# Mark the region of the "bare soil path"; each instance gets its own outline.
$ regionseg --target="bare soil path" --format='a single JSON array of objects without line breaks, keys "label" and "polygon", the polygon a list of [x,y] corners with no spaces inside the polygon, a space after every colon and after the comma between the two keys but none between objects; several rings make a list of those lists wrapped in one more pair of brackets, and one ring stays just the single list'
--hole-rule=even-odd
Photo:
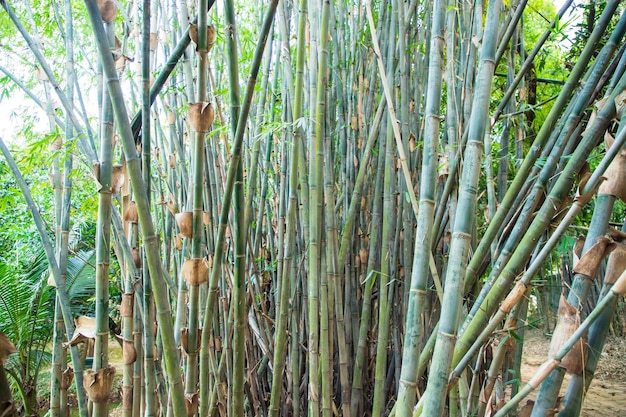
[{"label": "bare soil path", "polygon": [[[583,404],[582,417],[626,417],[626,340],[622,338],[609,338],[604,347],[595,377],[592,382]],[[524,353],[522,367],[522,377],[524,384],[532,377],[540,365],[546,360],[550,342],[550,338],[544,335],[539,330],[533,330],[525,333]],[[570,378],[566,376],[561,392],[564,393]],[[536,391],[532,397],[536,396]]]}]

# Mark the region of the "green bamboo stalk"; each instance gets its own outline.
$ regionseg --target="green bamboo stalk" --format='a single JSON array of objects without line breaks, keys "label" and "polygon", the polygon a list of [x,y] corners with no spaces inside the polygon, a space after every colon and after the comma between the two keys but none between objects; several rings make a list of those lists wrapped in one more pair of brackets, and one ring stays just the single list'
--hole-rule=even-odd
[{"label": "green bamboo stalk", "polygon": [[[67,179],[71,176],[72,158],[70,154],[64,164],[64,170],[63,187],[61,183],[61,174],[59,168],[58,155],[53,162],[53,172],[55,188],[55,206],[57,230],[57,258],[61,274],[62,280],[66,279],[69,236],[69,209],[71,202],[71,179]],[[65,335],[62,314],[59,303],[55,298],[54,326],[52,354],[50,400],[50,410],[53,417],[65,416],[67,411],[67,390],[63,387],[61,382],[62,374],[65,363],[63,341],[67,340]],[[68,132],[71,136],[72,131]]]},{"label": "green bamboo stalk", "polygon": [[[63,183],[63,204],[61,226],[61,250],[59,266],[61,274],[67,271],[67,266],[69,247],[72,181],[73,157],[70,151],[71,147],[71,143],[67,139],[74,137],[75,130],[71,124],[70,118],[66,116],[65,127],[65,137],[66,141],[65,145],[66,153],[64,164]],[[64,1],[65,35],[66,63],[67,97],[72,102],[75,90],[76,76],[74,64],[74,27],[72,15],[72,6],[70,1]],[[70,413],[68,401],[68,389],[61,385],[60,394],[59,417],[68,417]],[[61,367],[62,371],[67,372],[67,348],[61,345],[60,350],[55,353],[61,354]],[[63,333],[62,313],[60,305],[55,298],[55,317],[59,317],[59,321],[57,331]],[[64,339],[64,334],[59,334],[59,338],[56,342],[60,342]],[[80,89],[78,93],[80,96]]]},{"label": "green bamboo stalk", "polygon": [[[334,321],[335,311],[329,273],[331,260],[326,256],[329,244],[328,239],[322,232],[328,225],[329,220],[324,217],[325,207],[320,207],[320,222],[316,227],[319,231],[320,248],[319,253],[320,260],[319,291],[319,319],[320,323],[319,350],[321,393],[322,402],[321,406],[322,416],[330,417],[335,406],[333,399],[333,376],[334,342],[334,333],[330,323]],[[319,156],[319,166],[322,172],[320,176],[318,185],[322,201],[326,204],[331,203],[326,198],[324,190],[328,165],[327,155],[331,152],[327,138],[326,130],[329,125],[329,115],[334,114],[332,102],[328,101],[330,79],[326,74],[327,70],[332,68],[332,55],[329,49],[330,21],[331,9],[329,0],[328,5],[328,32],[321,30],[320,34],[318,70],[315,141],[322,140],[322,150]],[[323,29],[326,11],[322,4],[321,16]],[[327,69],[322,77],[320,75],[323,67]]]},{"label": "green bamboo stalk", "polygon": [[155,232],[149,208],[147,191],[141,175],[141,170],[128,117],[114,63],[106,42],[106,37],[97,6],[93,0],[86,0],[86,4],[99,52],[112,101],[116,120],[118,125],[128,169],[128,173],[135,193],[140,226],[142,231],[144,247],[148,265],[156,303],[157,317],[163,343],[163,351],[174,412],[176,416],[186,414],[184,398],[176,348],[171,320],[170,304],[160,259],[159,239]]},{"label": "green bamboo stalk", "polygon": [[[249,182],[249,189],[246,197],[245,208],[245,224],[247,229],[251,228],[253,216],[253,202],[257,192],[258,174],[260,170],[259,163],[262,140],[255,140],[253,147],[251,161],[248,171],[250,176]],[[265,54],[263,66],[264,70],[263,77],[261,83],[260,98],[256,107],[256,115],[252,117],[254,120],[255,116],[259,119],[255,127],[253,137],[257,137],[261,136],[263,124],[262,123],[267,101],[270,69],[272,59],[274,31],[270,32],[269,46],[264,53]],[[258,248],[253,243],[252,257],[254,259],[258,257]],[[272,142],[269,134],[268,136],[268,142]],[[262,227],[257,223],[257,230]],[[271,100],[271,105],[275,104],[274,100]],[[265,194],[261,194],[262,201]],[[277,58],[277,66],[280,62]],[[279,72],[276,71],[275,78]],[[265,205],[260,204],[261,207]]]},{"label": "green bamboo stalk", "polygon": [[[351,409],[352,417],[359,416],[363,411],[363,382],[366,357],[367,340],[371,317],[371,309],[372,295],[377,276],[376,268],[378,267],[379,254],[378,249],[382,219],[382,200],[384,171],[385,141],[380,142],[375,181],[370,236],[370,244],[368,252],[368,262],[362,283],[364,289],[360,323],[358,333],[354,363],[351,396]],[[381,100],[368,141],[373,144],[378,133],[378,126],[382,117],[384,106]]]},{"label": "green bamboo stalk", "polygon": [[498,1],[489,2],[477,77],[476,93],[472,107],[472,115],[470,119],[467,147],[465,151],[464,162],[459,199],[459,205],[454,226],[445,285],[446,284],[438,333],[426,390],[423,414],[427,416],[437,416],[442,415],[445,402],[445,393],[447,385],[447,377],[452,359],[455,335],[457,330],[464,286],[463,279],[467,265],[470,240],[475,220],[476,188],[480,171],[480,162],[486,125],[492,81],[495,68],[494,57],[496,46],[499,19],[502,3]]},{"label": "green bamboo stalk", "polygon": [[[320,416],[320,387],[323,383],[320,379],[320,372],[324,375],[324,369],[320,369],[320,365],[327,365],[326,358],[320,358],[320,352],[323,348],[321,335],[322,325],[321,321],[327,312],[328,306],[321,303],[327,299],[320,293],[323,289],[320,284],[320,279],[323,273],[321,264],[322,252],[320,248],[321,244],[322,213],[323,203],[323,152],[326,112],[325,103],[327,80],[326,76],[328,57],[328,42],[330,7],[330,2],[326,0],[320,5],[321,11],[321,20],[317,19],[316,9],[312,10],[312,25],[319,25],[319,33],[320,51],[312,50],[312,57],[311,64],[317,63],[317,82],[315,87],[310,86],[311,90],[311,97],[315,97],[314,132],[310,137],[309,154],[309,190],[310,206],[308,221],[309,226],[308,253],[308,321],[309,331],[307,347],[309,352],[308,357],[309,378],[308,391],[308,415],[312,417]],[[322,401],[322,409],[327,405],[328,398],[324,397]]]},{"label": "green bamboo stalk", "polygon": [[[498,202],[502,201],[506,193],[508,187],[509,165],[509,144],[511,137],[511,131],[514,126],[511,118],[506,118],[503,122],[502,132],[500,136],[500,148],[498,162],[497,184]],[[514,73],[515,59],[515,49],[510,49],[509,58],[507,64],[507,79],[506,86],[511,84]],[[507,107],[507,113],[513,112],[513,103],[509,103]]]},{"label": "green bamboo stalk", "polygon": [[[244,415],[244,380],[245,354],[244,350],[245,338],[245,317],[246,313],[245,296],[245,229],[242,224],[236,224],[234,232],[235,245],[235,268],[232,295],[234,322],[232,376],[230,384],[232,391],[230,398],[229,410],[231,415]],[[228,29],[227,51],[229,67],[231,121],[231,132],[236,135],[240,109],[240,103],[237,40],[238,36],[235,16],[234,3],[228,0],[225,4],[225,18]],[[235,171],[234,197],[233,201],[234,219],[237,223],[238,218],[243,223],[243,161],[231,161],[232,166],[229,171]]]},{"label": "green bamboo stalk", "polygon": [[[151,206],[152,181],[151,174],[151,166],[152,134],[150,118],[150,103],[149,96],[151,73],[151,19],[158,12],[152,8],[151,0],[142,0],[141,7],[141,69],[140,73],[142,121],[141,138],[141,169],[143,182],[147,193],[147,206]],[[142,275],[144,291],[143,298],[144,311],[143,320],[143,395],[144,413],[145,417],[154,417],[156,413],[156,371],[155,367],[156,357],[155,347],[157,342],[157,336],[154,324],[156,320],[155,311],[155,303],[150,271],[145,254],[140,250],[142,266]]]},{"label": "green bamboo stalk", "polygon": [[[108,367],[108,343],[109,327],[108,296],[109,292],[108,283],[111,234],[110,233],[112,189],[112,139],[114,128],[110,102],[108,95],[104,95],[105,102],[103,108],[100,138],[100,165],[98,182],[101,186],[98,197],[98,210],[96,236],[96,337],[94,353],[93,371],[97,372]],[[94,416],[99,417],[108,415],[108,401],[94,403]]]},{"label": "green bamboo stalk", "polygon": [[426,94],[424,138],[424,155],[422,161],[420,185],[420,198],[416,236],[422,236],[422,241],[414,245],[413,265],[406,318],[406,327],[402,357],[403,361],[396,405],[396,416],[401,417],[410,416],[416,400],[418,360],[424,334],[424,322],[423,318],[429,269],[429,262],[431,258],[431,241],[435,204],[435,191],[437,176],[437,161],[440,124],[440,114],[444,41],[444,24],[446,13],[446,1],[436,0],[433,6],[431,33],[431,45],[429,63],[428,90]]},{"label": "green bamboo stalk", "polygon": [[[275,13],[278,1],[274,0],[269,5],[255,51],[244,99],[236,128],[236,132],[231,153],[231,159],[224,191],[217,238],[216,237],[214,264],[209,280],[209,287],[203,324],[203,333],[209,335],[213,324],[212,320],[216,299],[219,280],[221,273],[221,267],[223,260],[225,235],[236,176],[237,167],[240,162],[243,139],[245,127],[251,104],[257,77],[262,59],[263,53]],[[209,337],[203,337],[201,342],[200,359],[200,375],[209,375]],[[199,414],[205,416],[209,411],[209,390],[207,378],[200,378],[200,407]],[[236,66],[236,59],[232,64]],[[233,78],[238,80],[238,76]]]},{"label": "green bamboo stalk", "polygon": [[[328,299],[329,313],[330,350],[329,357],[335,356],[333,349],[337,348],[338,360],[340,398],[342,414],[350,417],[350,384],[348,370],[348,357],[344,311],[344,298],[342,287],[344,278],[343,273],[345,261],[341,264],[339,259],[338,230],[335,208],[336,199],[334,186],[337,182],[334,173],[334,160],[341,158],[331,142],[331,138],[327,136],[325,148],[324,183],[325,204],[324,215],[326,230],[326,248],[325,252],[326,266],[326,275],[328,279]],[[331,115],[338,112],[332,110],[332,100],[327,111],[326,120],[327,126],[332,124]],[[335,8],[331,6],[330,15],[330,22],[335,21]],[[343,125],[343,116],[339,116],[338,124]],[[329,386],[333,389],[331,374]],[[341,100],[341,90],[336,95]],[[351,235],[353,229],[348,229]],[[328,67],[333,67],[331,62]],[[354,165],[346,161],[350,166]],[[331,326],[334,321],[335,327]],[[335,387],[334,392],[338,392]],[[341,83],[335,84],[341,86]]]},{"label": "green bamboo stalk", "polygon": [[[391,271],[390,265],[391,247],[390,243],[393,239],[394,221],[393,216],[383,216],[381,238],[382,242],[381,253],[381,264],[379,282],[378,305],[378,329],[376,349],[376,361],[374,383],[374,393],[372,409],[372,416],[379,416],[384,414],[383,406],[384,402],[383,391],[387,368],[387,352],[389,333],[390,307],[388,297],[388,293]],[[393,147],[393,136],[390,125],[394,121],[389,121],[387,127],[387,138],[385,164],[385,171],[383,185],[383,213],[394,213],[395,206],[391,194],[396,194],[392,183],[394,179],[392,170],[395,170]]]},{"label": "green bamboo stalk", "polygon": [[[295,301],[292,305],[292,318],[291,331],[292,335],[291,352],[292,396],[292,411],[295,416],[301,412],[300,397],[300,370],[301,356],[300,341],[304,339],[304,332],[299,324],[299,315],[302,310],[302,305],[297,300],[302,298],[302,292],[301,285],[297,285],[297,268],[294,261],[291,268],[291,286]],[[304,71],[306,45],[307,1],[301,0],[299,4],[298,17],[298,42],[296,60],[293,116],[294,120],[300,119],[303,113]],[[298,152],[294,152],[293,156],[298,158],[298,173],[306,172],[305,160],[303,144],[303,132],[301,128],[296,128],[294,134],[294,142]],[[304,174],[299,179],[302,191],[301,200],[308,201],[308,181]],[[306,236],[308,213],[305,213],[300,224],[304,223],[305,235]],[[307,204],[303,204],[306,211]]]},{"label": "green bamboo stalk", "polygon": [[[73,137],[74,132],[68,117],[67,123],[59,126],[64,129],[66,141],[64,147],[66,151],[63,173],[62,187],[57,199],[56,215],[58,231],[57,236],[58,262],[62,281],[65,282],[65,276],[67,272],[67,264],[69,248],[69,235],[72,181],[71,174],[73,162],[68,139]],[[65,334],[61,306],[57,297],[55,297],[55,306],[51,374],[50,409],[52,417],[65,417],[69,415],[67,400],[67,390],[61,382],[62,373],[67,367],[67,353],[62,342],[68,338]],[[67,89],[66,93],[69,99],[73,101],[75,76],[74,71],[73,24],[71,3],[65,0],[64,5],[66,23],[65,28],[66,65]],[[58,157],[55,157],[55,183],[61,185],[60,173],[58,169]],[[54,114],[54,119],[58,125],[60,119]]]},{"label": "green bamboo stalk", "polygon": [[[97,179],[100,185],[98,197],[98,208],[96,238],[96,335],[94,350],[93,373],[103,372],[108,367],[109,305],[109,276],[111,232],[111,210],[113,179],[112,173],[113,157],[113,144],[114,122],[110,95],[106,93],[102,97],[103,101],[102,106],[100,137],[100,164]],[[95,402],[90,398],[94,404],[94,417],[106,417],[108,413],[108,400]],[[105,24],[109,45],[113,45],[114,40],[113,25]]]},{"label": "green bamboo stalk", "polygon": [[[374,380],[374,392],[372,402],[372,416],[377,417],[384,413],[383,406],[385,402],[384,389],[387,367],[387,354],[389,335],[390,308],[389,301],[389,283],[392,277],[392,245],[395,226],[395,216],[383,216],[381,237],[382,241],[380,258],[381,262],[378,295],[378,327],[376,347],[376,360]],[[383,183],[383,213],[393,213],[395,209],[395,182],[395,161],[393,149],[394,130],[393,126],[397,127],[395,117],[389,117],[387,123],[384,178]],[[387,22],[388,27],[387,32],[390,39],[394,40],[396,36],[397,18],[397,13],[392,10]],[[387,54],[388,72],[391,68],[395,50],[392,42],[388,44]],[[370,28],[373,28],[373,20],[371,16],[371,9],[366,5],[370,22]],[[387,94],[388,107],[393,101],[393,95]],[[379,52],[378,57],[379,69],[382,73],[381,56]]]},{"label": "green bamboo stalk", "polygon": [[[203,229],[203,210],[205,138],[206,132],[195,131],[192,156],[194,169],[191,192],[193,217],[192,222],[191,253],[191,259],[202,259]],[[193,395],[197,392],[198,378],[198,331],[200,315],[200,285],[196,283],[189,283],[189,316],[187,338],[187,359],[185,371],[186,382],[185,387],[185,392],[188,397]],[[196,52],[198,57],[197,92],[197,103],[203,103],[207,101],[208,73],[208,52],[209,46],[207,40],[207,23],[208,1],[198,0],[198,35]]]},{"label": "green bamboo stalk", "polygon": [[[300,160],[299,153],[298,139],[302,130],[296,127],[293,134],[294,140],[291,147],[292,151],[289,181],[289,202],[286,223],[285,251],[283,271],[280,288],[280,307],[275,335],[274,352],[274,374],[272,380],[269,415],[275,417],[279,414],[284,367],[286,362],[286,332],[289,307],[288,298],[291,293],[290,286],[291,282],[295,282],[295,263],[296,217],[298,205],[297,194],[299,164]],[[293,119],[297,120],[302,116],[303,100],[302,96],[304,77],[303,73],[305,53],[306,7],[306,0],[301,0],[298,18],[298,41],[296,61],[296,75],[294,92]],[[294,404],[294,414],[299,414],[298,406]],[[292,345],[297,345],[297,340],[291,340]]]},{"label": "green bamboo stalk", "polygon": [[[121,325],[122,325],[123,350],[130,358],[135,350],[133,343],[133,319],[134,303],[133,301],[135,297],[133,283],[139,280],[139,275],[134,263],[130,250],[124,236],[123,224],[112,208],[113,217],[112,226],[115,238],[114,244],[121,248],[116,251],[121,267],[124,279],[123,284],[122,304],[120,308]],[[124,364],[123,370],[122,391],[122,417],[130,417],[134,414],[132,406],[134,397],[139,394],[133,388],[134,368],[133,364],[137,359],[135,361]],[[128,255],[120,256],[122,243],[126,243]],[[136,223],[131,223],[130,227],[136,228]]]}]

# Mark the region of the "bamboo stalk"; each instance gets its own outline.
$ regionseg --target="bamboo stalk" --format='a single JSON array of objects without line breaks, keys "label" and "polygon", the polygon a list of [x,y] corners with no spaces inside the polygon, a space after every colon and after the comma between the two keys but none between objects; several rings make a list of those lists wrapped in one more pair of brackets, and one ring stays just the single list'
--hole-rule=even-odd
[{"label": "bamboo stalk", "polygon": [[464,286],[463,279],[467,265],[470,239],[475,219],[476,189],[480,168],[484,134],[487,128],[485,115],[488,111],[491,86],[495,68],[494,57],[496,45],[498,25],[502,3],[498,1],[489,2],[477,78],[476,93],[472,107],[467,146],[464,158],[464,164],[459,195],[459,207],[455,220],[445,285],[446,283],[437,339],[426,391],[423,413],[428,416],[442,415],[445,402],[445,392],[447,385],[447,376],[451,364],[455,335],[457,330]]},{"label": "bamboo stalk", "polygon": [[411,175],[409,170],[399,129],[390,89],[387,80],[385,69],[383,64],[373,19],[370,2],[366,2],[366,7],[368,20],[371,33],[374,50],[378,59],[378,67],[387,102],[390,116],[392,119],[392,128],[397,147],[397,150],[404,176],[404,179],[407,185],[407,189],[415,217],[418,212],[418,204],[411,178]]},{"label": "bamboo stalk", "polygon": [[[262,60],[263,52],[269,33],[278,1],[274,0],[269,6],[255,51],[253,61],[242,107],[238,118],[232,151],[230,165],[222,199],[222,206],[215,248],[214,265],[209,278],[209,290],[207,298],[202,332],[208,335],[212,326],[211,318],[215,305],[224,249],[225,234],[236,177],[236,171],[241,158],[242,145],[245,127],[251,104],[259,68]],[[207,375],[209,363],[209,337],[203,337],[201,342],[200,361],[200,375]],[[204,377],[200,381],[200,415],[207,415],[209,406],[209,398],[208,381]]]},{"label": "bamboo stalk", "polygon": [[170,392],[175,415],[182,415],[186,413],[185,408],[184,398],[172,323],[170,306],[162,267],[159,255],[159,241],[155,231],[148,204],[148,197],[146,188],[142,178],[133,136],[128,121],[128,115],[121,91],[113,60],[107,45],[103,27],[97,10],[97,6],[93,0],[87,0],[86,3],[99,52],[111,97],[116,120],[118,124],[131,183],[135,192],[139,222],[143,235],[143,242],[155,298],[157,318],[163,343],[163,350],[166,367],[169,376]]},{"label": "bamboo stalk", "polygon": [[431,33],[431,45],[429,61],[428,90],[426,96],[425,112],[424,145],[420,183],[420,197],[416,236],[421,237],[421,241],[415,244],[411,280],[407,304],[406,325],[402,357],[403,361],[396,405],[396,416],[405,417],[410,415],[416,401],[417,387],[417,364],[425,331],[423,315],[425,307],[426,289],[431,257],[431,241],[435,204],[435,190],[437,175],[437,162],[440,122],[440,112],[442,85],[442,76],[444,41],[444,24],[446,13],[446,1],[436,0],[433,6]]},{"label": "bamboo stalk", "polygon": [[[274,375],[272,379],[271,394],[269,408],[269,416],[274,417],[279,416],[283,375],[286,359],[286,331],[288,323],[289,302],[288,298],[291,294],[291,288],[295,282],[296,276],[295,261],[296,229],[298,171],[300,159],[299,154],[300,150],[298,138],[301,133],[301,129],[295,128],[292,149],[289,183],[289,201],[287,218],[286,222],[285,251],[283,271],[280,288],[280,310],[278,314],[277,327],[274,346]],[[296,75],[294,93],[293,116],[294,120],[298,120],[302,115],[303,101],[302,96],[304,81],[303,71],[305,52],[306,8],[306,0],[300,0],[300,11],[298,15],[298,41],[296,61]],[[293,414],[299,414],[299,406],[295,400]],[[292,338],[296,335],[292,335],[291,344],[297,346],[297,341]]]}]

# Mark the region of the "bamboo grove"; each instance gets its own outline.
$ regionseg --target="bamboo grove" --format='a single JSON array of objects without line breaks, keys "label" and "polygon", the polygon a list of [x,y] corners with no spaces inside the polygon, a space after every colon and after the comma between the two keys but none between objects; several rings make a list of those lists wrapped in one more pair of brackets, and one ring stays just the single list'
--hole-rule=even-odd
[{"label": "bamboo grove", "polygon": [[[226,0],[119,2],[115,0],[51,1],[0,0],[15,43],[28,46],[25,74],[38,70],[40,98],[19,78],[25,75],[0,68],[47,112],[50,132],[51,184],[54,188],[55,225],[45,225],[7,145],[0,145],[31,210],[43,242],[56,295],[49,409],[51,417],[68,416],[68,392],[75,392],[80,416],[107,416],[114,377],[121,378],[122,416],[471,416],[578,416],[620,298],[626,291],[626,235],[612,223],[626,194],[626,60],[624,42],[626,15],[620,1],[592,2],[596,12],[575,55],[551,84],[551,97],[538,102],[536,67],[548,45],[554,45],[564,15],[577,6],[570,0],[545,20],[533,44],[527,44],[527,16],[537,11],[528,0],[341,1],[271,0],[252,5]],[[547,361],[529,382],[519,378],[529,302],[538,278],[553,260],[553,252],[574,221],[587,232],[575,251],[580,259],[564,285]],[[94,318],[73,318],[65,291],[74,174],[87,171],[98,187]],[[119,316],[123,366],[109,364],[110,315]],[[119,271],[121,299],[110,298],[111,271]],[[46,37],[57,36],[62,54],[50,55]],[[94,361],[86,366],[81,353],[92,342]],[[566,372],[572,375],[563,398],[559,396]],[[44,29],[37,13],[53,15]],[[521,403],[532,390],[537,400]]]}]

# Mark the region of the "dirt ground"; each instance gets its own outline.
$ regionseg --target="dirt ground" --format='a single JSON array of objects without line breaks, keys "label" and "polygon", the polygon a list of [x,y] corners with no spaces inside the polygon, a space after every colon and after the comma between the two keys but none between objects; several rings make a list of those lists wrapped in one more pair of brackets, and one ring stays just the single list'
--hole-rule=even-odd
[{"label": "dirt ground", "polygon": [[[606,343],[594,379],[591,384],[583,405],[581,416],[586,417],[626,417],[626,340],[622,338],[609,338]],[[546,360],[550,342],[550,338],[544,335],[537,329],[526,333],[525,338],[522,368],[522,376],[524,384],[532,377],[539,366]],[[566,376],[561,392],[564,393],[570,376]]]}]

